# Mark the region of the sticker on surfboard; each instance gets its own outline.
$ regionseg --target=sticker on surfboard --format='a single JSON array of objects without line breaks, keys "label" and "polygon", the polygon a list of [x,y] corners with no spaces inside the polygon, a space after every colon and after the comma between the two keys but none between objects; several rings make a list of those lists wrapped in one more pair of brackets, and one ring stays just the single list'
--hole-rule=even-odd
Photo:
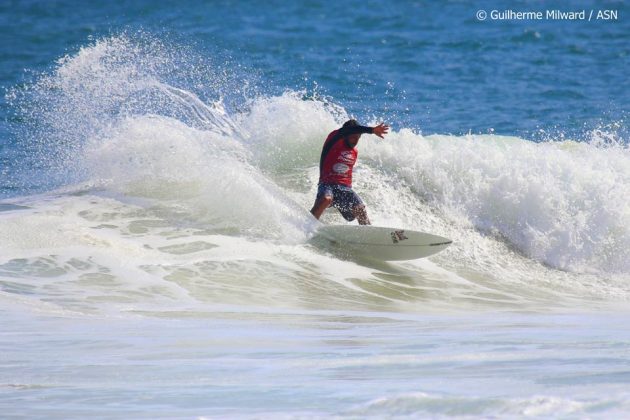
[{"label": "sticker on surfboard", "polygon": [[391,234],[392,242],[395,244],[401,241],[407,240],[408,238],[409,237],[405,236],[405,231],[403,230],[398,230],[391,232]]}]

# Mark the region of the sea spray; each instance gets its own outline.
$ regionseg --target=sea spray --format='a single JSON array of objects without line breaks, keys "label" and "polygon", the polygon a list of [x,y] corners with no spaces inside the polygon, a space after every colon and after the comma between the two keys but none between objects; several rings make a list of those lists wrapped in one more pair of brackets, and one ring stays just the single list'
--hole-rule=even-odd
[{"label": "sea spray", "polygon": [[537,143],[518,138],[489,135],[450,136],[436,135],[424,137],[408,130],[393,134],[388,142],[374,141],[364,148],[371,161],[388,171],[397,172],[419,195],[451,216],[456,223],[460,220],[471,223],[481,231],[508,241],[529,257],[561,269],[577,271],[629,272],[630,214],[626,198],[630,193],[630,150],[622,145],[615,147],[599,147],[594,144],[570,141]]},{"label": "sea spray", "polygon": [[[367,301],[362,294],[385,279],[308,244],[317,223],[307,212],[314,200],[322,142],[329,131],[338,127],[351,113],[332,100],[287,89],[283,95],[252,95],[238,107],[230,106],[230,97],[197,89],[194,83],[176,83],[166,76],[174,71],[185,73],[173,80],[194,79],[185,67],[172,67],[159,50],[156,58],[129,38],[104,38],[61,61],[58,68],[34,85],[35,100],[30,106],[43,105],[42,125],[48,129],[31,133],[45,165],[38,176],[43,184],[51,173],[58,180],[54,194],[94,197],[94,209],[86,210],[82,200],[62,206],[60,224],[71,231],[75,225],[89,233],[87,243],[101,243],[101,236],[140,241],[131,248],[181,251],[183,256],[165,266],[140,258],[136,265],[157,275],[197,284],[208,282],[224,285],[225,277],[248,282],[252,276],[270,282],[289,272],[332,291],[341,286],[342,302],[349,294],[358,307],[374,305],[373,298],[391,302],[384,294],[369,291]],[[428,231],[454,239],[454,246],[434,258],[440,268],[431,267],[428,262],[408,265],[406,274],[385,274],[385,278],[424,278],[446,269],[450,299],[514,305],[562,297],[559,301],[603,296],[626,299],[628,212],[623,197],[628,195],[628,149],[622,144],[567,141],[532,142],[525,139],[493,135],[425,136],[416,130],[403,128],[392,131],[384,140],[365,135],[360,142],[355,188],[363,198],[374,223]],[[399,304],[427,298],[433,306],[443,304],[418,291],[393,300]],[[330,208],[322,219],[328,223],[344,223]],[[295,298],[273,288],[287,302]],[[101,251],[94,247],[92,259],[99,260]],[[164,238],[179,238],[174,248]],[[614,283],[601,288],[602,278]],[[102,196],[121,204],[114,206]],[[42,86],[65,87],[46,90]]]}]

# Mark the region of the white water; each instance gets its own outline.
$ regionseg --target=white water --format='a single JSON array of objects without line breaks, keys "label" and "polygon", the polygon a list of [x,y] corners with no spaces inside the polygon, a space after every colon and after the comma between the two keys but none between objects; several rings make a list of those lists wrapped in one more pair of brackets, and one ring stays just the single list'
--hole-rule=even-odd
[{"label": "white water", "polygon": [[[363,260],[308,242],[316,224],[308,212],[315,195],[319,154],[324,137],[348,117],[342,107],[293,92],[278,96],[255,96],[238,111],[226,111],[220,101],[204,101],[192,92],[163,82],[161,75],[174,59],[158,48],[159,61],[123,39],[104,40],[60,62],[59,69],[34,88],[50,106],[42,116],[48,132],[35,143],[33,156],[49,170],[43,175],[66,180],[63,187],[45,193],[2,201],[0,208],[0,309],[5,322],[1,332],[3,412],[16,417],[29,405],[27,414],[61,418],[82,417],[95,407],[111,417],[252,416],[476,416],[615,416],[628,410],[626,309],[630,293],[630,151],[622,141],[601,141],[602,133],[594,133],[591,142],[560,141],[543,143],[492,135],[426,136],[408,129],[395,130],[384,140],[362,137],[354,187],[367,204],[373,223],[432,232],[452,239],[455,245],[430,259],[394,264]],[[330,223],[344,223],[331,209],[323,219]]]}]

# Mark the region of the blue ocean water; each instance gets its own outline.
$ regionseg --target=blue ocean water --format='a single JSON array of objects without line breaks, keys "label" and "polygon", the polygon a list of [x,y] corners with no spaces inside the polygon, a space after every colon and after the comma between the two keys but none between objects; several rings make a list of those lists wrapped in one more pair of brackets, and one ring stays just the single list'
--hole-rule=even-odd
[{"label": "blue ocean water", "polygon": [[[540,129],[576,134],[622,120],[628,104],[628,83],[625,73],[628,63],[628,23],[622,18],[628,11],[625,2],[551,2],[544,5],[525,1],[511,3],[512,10],[616,10],[621,17],[613,21],[480,21],[474,16],[478,9],[504,9],[489,2],[399,2],[395,4],[357,2],[271,2],[263,6],[256,2],[165,3],[131,2],[120,8],[105,2],[94,2],[88,7],[72,2],[5,1],[2,6],[2,64],[0,83],[6,88],[25,82],[33,74],[49,70],[60,56],[74,53],[93,39],[139,30],[173,40],[174,48],[190,46],[208,57],[230,57],[232,66],[245,66],[243,80],[250,78],[269,94],[287,89],[312,89],[315,83],[326,94],[362,118],[375,114],[390,119],[395,125],[416,127],[427,133],[484,133],[492,129],[501,134],[531,134]],[[11,113],[4,102],[3,120]]]},{"label": "blue ocean water", "polygon": [[[246,85],[260,94],[273,95],[290,88],[326,96],[363,120],[378,116],[397,127],[413,128],[429,134],[493,133],[518,136],[537,141],[566,137],[588,141],[592,130],[603,129],[627,139],[628,69],[628,24],[623,18],[585,22],[564,20],[521,21],[479,21],[474,14],[479,10],[502,9],[490,2],[401,2],[396,5],[328,2],[270,3],[263,7],[255,2],[168,3],[132,2],[119,9],[106,2],[93,2],[89,7],[73,2],[3,2],[2,6],[0,83],[5,90],[31,84],[43,72],[51,72],[60,57],[74,54],[97,40],[125,33],[138,42],[147,35],[168,43],[171,50],[187,49],[204,58],[184,60],[162,78],[199,95],[223,95],[227,102],[238,100],[236,90]],[[614,2],[559,2],[542,5],[526,2],[513,3],[514,10],[615,10],[621,16],[628,12],[626,3]],[[0,109],[3,156],[9,155],[25,119],[5,98]],[[208,81],[190,76],[193,66],[222,67],[238,85],[208,87]],[[5,158],[5,165],[10,167],[13,159]],[[36,114],[43,104],[30,111]],[[5,196],[9,186],[2,185]]]},{"label": "blue ocean water", "polygon": [[[82,418],[89,415],[112,418],[381,418],[454,417],[619,418],[630,413],[627,322],[630,297],[630,140],[629,129],[630,9],[625,1],[492,1],[198,2],[22,1],[0,2],[0,328],[0,411],[11,417]],[[315,196],[319,156],[326,135],[351,116],[368,125],[385,120],[393,129],[384,140],[363,136],[354,184],[375,224],[431,232],[454,240],[452,247],[428,259],[391,264],[354,256],[310,242],[317,224],[308,212]],[[584,12],[584,19],[503,19],[493,15],[537,11]],[[332,210],[326,211],[324,223],[346,223]]]}]

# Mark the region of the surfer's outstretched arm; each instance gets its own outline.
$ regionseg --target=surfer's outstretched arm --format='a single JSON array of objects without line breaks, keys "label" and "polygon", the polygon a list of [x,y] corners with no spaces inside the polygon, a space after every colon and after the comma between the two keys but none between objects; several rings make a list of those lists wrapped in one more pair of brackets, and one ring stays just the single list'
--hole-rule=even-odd
[{"label": "surfer's outstretched arm", "polygon": [[384,138],[384,135],[387,134],[390,127],[384,123],[380,123],[380,124],[372,128],[372,134],[374,134],[381,138]]},{"label": "surfer's outstretched arm", "polygon": [[374,134],[381,138],[384,138],[384,135],[388,133],[389,126],[383,123],[382,123],[374,127],[356,125],[354,126],[348,126],[340,128],[333,139],[346,137],[357,134]]}]

